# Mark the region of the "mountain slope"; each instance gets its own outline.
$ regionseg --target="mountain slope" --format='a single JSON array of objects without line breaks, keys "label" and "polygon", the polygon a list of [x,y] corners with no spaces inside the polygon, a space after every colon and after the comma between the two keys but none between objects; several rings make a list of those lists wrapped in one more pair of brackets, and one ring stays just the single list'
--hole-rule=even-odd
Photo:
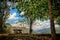
[{"label": "mountain slope", "polygon": [[[43,28],[45,29],[35,30],[36,33],[45,34],[50,34],[51,33],[51,29],[49,28]],[[60,27],[56,27],[56,33],[60,33]]]}]

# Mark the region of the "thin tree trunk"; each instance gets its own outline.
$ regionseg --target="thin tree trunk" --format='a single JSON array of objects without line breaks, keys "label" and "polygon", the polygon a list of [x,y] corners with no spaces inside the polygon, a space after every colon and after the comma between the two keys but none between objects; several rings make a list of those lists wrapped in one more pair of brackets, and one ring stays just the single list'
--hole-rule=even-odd
[{"label": "thin tree trunk", "polygon": [[[3,22],[3,16],[4,16],[3,14],[4,14],[4,9],[2,8],[0,10],[2,10],[0,15],[0,33],[4,33],[5,31],[4,30],[3,24],[4,22]],[[5,9],[6,4],[6,0],[3,0],[3,4]],[[3,7],[3,6],[2,7]],[[3,10],[2,9],[3,9]],[[2,12],[3,11],[3,12]]]},{"label": "thin tree trunk", "polygon": [[30,18],[30,30],[29,31],[31,35],[32,33],[32,29],[33,19]]},{"label": "thin tree trunk", "polygon": [[12,0],[12,8],[14,8],[14,6],[15,0]]},{"label": "thin tree trunk", "polygon": [[52,0],[48,0],[48,4],[50,17],[50,21],[51,31],[52,40],[56,40],[56,34],[54,22],[54,18],[52,5]]},{"label": "thin tree trunk", "polygon": [[[2,14],[1,10],[2,10],[0,5],[0,34],[2,31],[2,17],[3,19]],[[0,4],[1,4],[1,0],[0,0]]]},{"label": "thin tree trunk", "polygon": [[[2,14],[2,10],[1,12],[2,9],[0,5],[0,34],[2,31],[2,17],[3,19]],[[1,4],[1,0],[0,0],[0,4]]]},{"label": "thin tree trunk", "polygon": [[0,20],[1,18],[0,23],[0,32],[5,33],[6,32],[5,29],[5,24],[7,17],[9,14],[9,7],[7,7],[7,0],[4,0],[3,2],[4,8],[2,14],[1,12],[1,16]]},{"label": "thin tree trunk", "polygon": [[3,23],[2,19],[0,19],[0,33],[3,33],[4,29],[3,31],[3,25],[2,27]]}]

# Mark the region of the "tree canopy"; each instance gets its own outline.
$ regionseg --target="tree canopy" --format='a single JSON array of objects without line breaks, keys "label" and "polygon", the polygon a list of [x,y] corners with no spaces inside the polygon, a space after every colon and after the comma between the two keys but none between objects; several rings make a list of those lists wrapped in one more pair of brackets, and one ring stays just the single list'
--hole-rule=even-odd
[{"label": "tree canopy", "polygon": [[48,17],[47,12],[48,14],[48,4],[47,0],[19,0],[18,2],[17,9],[20,11],[18,12],[24,11],[25,12],[25,16],[28,18],[37,19],[47,19]]}]

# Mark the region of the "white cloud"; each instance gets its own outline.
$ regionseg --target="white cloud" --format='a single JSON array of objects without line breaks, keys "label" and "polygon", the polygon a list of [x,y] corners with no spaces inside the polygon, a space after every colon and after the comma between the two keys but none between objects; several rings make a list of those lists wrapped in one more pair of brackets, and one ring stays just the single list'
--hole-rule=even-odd
[{"label": "white cloud", "polygon": [[11,14],[13,15],[10,14],[9,19],[8,17],[9,20],[16,19],[15,15],[16,17],[16,13]]},{"label": "white cloud", "polygon": [[[33,30],[38,30],[46,28],[50,28],[50,21],[47,20],[46,22],[42,21],[44,22],[40,21],[35,21],[32,27]],[[55,24],[55,27],[59,27],[59,25]]]},{"label": "white cloud", "polygon": [[20,15],[24,15],[24,11],[23,10],[20,14]]},{"label": "white cloud", "polygon": [[7,2],[7,5],[10,6],[11,6],[11,2]]}]

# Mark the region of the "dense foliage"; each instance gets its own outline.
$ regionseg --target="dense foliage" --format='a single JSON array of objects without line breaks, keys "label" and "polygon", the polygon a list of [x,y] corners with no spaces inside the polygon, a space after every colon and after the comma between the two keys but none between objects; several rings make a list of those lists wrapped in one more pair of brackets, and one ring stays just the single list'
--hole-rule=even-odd
[{"label": "dense foliage", "polygon": [[19,0],[18,3],[17,8],[20,12],[23,11],[25,12],[25,16],[28,18],[37,19],[47,19],[49,17],[47,16],[48,10],[48,4],[46,0]]}]

